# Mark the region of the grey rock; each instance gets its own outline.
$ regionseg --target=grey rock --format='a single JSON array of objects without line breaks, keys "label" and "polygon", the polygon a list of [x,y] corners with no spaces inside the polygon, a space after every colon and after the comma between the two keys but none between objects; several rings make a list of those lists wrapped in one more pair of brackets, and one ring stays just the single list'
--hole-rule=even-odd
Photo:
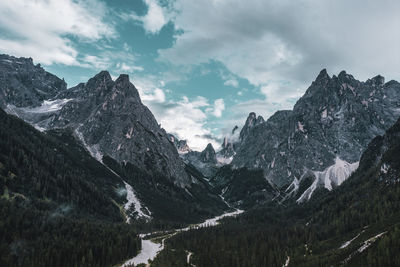
[{"label": "grey rock", "polygon": [[394,80],[384,84],[383,76],[377,76],[365,82],[360,82],[350,75],[343,71],[337,76],[330,77],[325,70],[322,70],[316,79],[307,90],[303,97],[298,100],[294,107],[293,111],[278,111],[265,122],[257,123],[255,113],[250,114],[241,133],[241,141],[239,146],[235,149],[236,153],[231,164],[236,168],[245,167],[252,169],[263,169],[267,179],[278,187],[282,187],[302,178],[305,173],[323,171],[335,164],[337,158],[350,163],[358,162],[361,154],[368,144],[375,136],[383,134],[395,121],[400,114],[400,84]]},{"label": "grey rock", "polygon": [[168,134],[169,140],[173,143],[177,150],[180,155],[188,153],[188,152],[192,151],[187,142],[187,140],[180,140],[173,135],[172,134]]},{"label": "grey rock", "polygon": [[[258,125],[264,122],[264,118],[261,116],[256,117],[256,113],[252,112],[251,112],[246,120],[245,124],[242,129],[241,129],[239,138],[241,143],[248,135],[253,128]],[[231,131],[234,132],[234,130]]]},{"label": "grey rock", "polygon": [[[83,143],[95,158],[101,160],[103,155],[107,155],[120,162],[130,162],[141,168],[150,174],[154,173],[161,174],[180,187],[188,187],[192,183],[192,179],[185,170],[185,164],[179,156],[174,146],[169,140],[167,133],[158,124],[150,110],[141,102],[138,91],[130,81],[128,75],[122,75],[114,82],[107,71],[102,71],[85,83],[81,83],[68,90],[64,81],[45,71],[38,65],[34,65],[32,59],[18,58],[0,54],[0,105],[8,112],[18,116],[42,130],[68,127],[73,129],[76,135]],[[181,146],[185,145],[181,141]]]},{"label": "grey rock", "polygon": [[208,178],[212,177],[215,173],[218,167],[218,161],[217,163],[216,153],[212,145],[212,144],[209,143],[205,149],[201,152],[195,151],[191,151],[187,154],[181,155],[186,163],[193,165],[197,169],[207,178]]},{"label": "grey rock", "polygon": [[217,164],[215,163],[217,163],[215,150],[214,149],[211,143],[209,143],[206,147],[200,154],[200,160],[205,163]]},{"label": "grey rock", "polygon": [[108,72],[102,71],[85,84],[80,84],[76,87],[69,90],[67,97],[76,97],[68,103],[51,118],[48,127],[52,128],[67,127],[73,127],[76,133],[89,148],[95,156],[107,155],[121,162],[130,162],[141,167],[149,173],[157,173],[165,175],[172,182],[182,187],[190,185],[190,176],[186,173],[184,163],[180,158],[174,146],[170,141],[168,134],[159,125],[151,112],[141,101],[137,89],[129,80],[128,75],[121,74],[114,83]]},{"label": "grey rock", "polygon": [[64,80],[59,78],[54,75],[47,72],[39,65],[34,65],[32,58],[18,58],[6,55],[0,55],[0,107],[7,110],[7,105],[10,105],[18,107],[24,107],[28,106],[35,107],[40,106],[43,101],[54,98],[61,92],[66,90],[66,84]]}]

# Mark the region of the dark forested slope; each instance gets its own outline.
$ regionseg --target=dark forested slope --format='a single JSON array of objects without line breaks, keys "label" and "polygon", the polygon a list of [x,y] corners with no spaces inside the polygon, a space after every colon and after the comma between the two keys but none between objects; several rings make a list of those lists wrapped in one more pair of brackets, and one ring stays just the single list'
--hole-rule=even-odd
[{"label": "dark forested slope", "polygon": [[307,203],[284,206],[271,205],[251,210],[239,218],[227,220],[219,227],[189,231],[176,236],[167,241],[167,248],[156,260],[156,266],[185,266],[178,264],[185,251],[194,252],[190,262],[198,266],[283,266],[286,262],[290,266],[337,266],[341,265],[362,266],[400,266],[400,257],[398,253],[400,247],[400,119],[382,136],[378,136],[371,142],[361,158],[359,167],[355,173],[338,188],[330,192],[318,193]]},{"label": "dark forested slope", "polygon": [[47,133],[41,133],[21,120],[0,110],[0,210],[1,214],[0,225],[0,266],[109,266],[136,254],[140,246],[140,242],[132,227],[125,223],[119,207],[124,201],[124,196],[118,194],[118,189],[123,186],[122,180],[90,156],[74,139],[67,131],[54,131]]}]

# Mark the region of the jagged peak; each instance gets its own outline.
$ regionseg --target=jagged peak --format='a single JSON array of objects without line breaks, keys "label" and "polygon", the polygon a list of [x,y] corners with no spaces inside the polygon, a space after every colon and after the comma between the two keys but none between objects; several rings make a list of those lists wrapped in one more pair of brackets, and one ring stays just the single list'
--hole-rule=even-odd
[{"label": "jagged peak", "polygon": [[208,143],[208,144],[204,150],[202,151],[214,151],[215,153],[215,151],[212,144],[210,143]]},{"label": "jagged peak", "polygon": [[113,83],[111,76],[108,71],[101,71],[93,77],[89,79],[87,83],[85,85],[87,91],[90,92],[96,92],[94,91],[100,92],[109,91],[111,87],[112,81]]},{"label": "jagged peak", "polygon": [[343,70],[339,73],[338,78],[342,78],[346,77],[347,74],[345,70]]},{"label": "jagged peak", "polygon": [[250,112],[248,116],[248,120],[250,118],[256,118],[256,113],[254,112]]},{"label": "jagged peak", "polygon": [[200,156],[202,161],[204,162],[215,163],[217,162],[216,158],[216,154],[214,149],[211,143],[209,143],[206,147],[201,153]]},{"label": "jagged peak", "polygon": [[383,76],[379,75],[376,76],[367,80],[366,83],[377,86],[380,86],[385,84],[385,78]]},{"label": "jagged peak", "polygon": [[97,79],[97,80],[99,79],[112,80],[111,76],[109,72],[105,70],[103,70],[101,71],[92,78],[93,79]]},{"label": "jagged peak", "polygon": [[120,74],[120,76],[116,79],[115,83],[115,87],[117,90],[118,91],[123,92],[123,95],[128,96],[132,96],[132,97],[140,100],[140,97],[138,91],[134,85],[130,82],[129,75],[125,74]]},{"label": "jagged peak", "polygon": [[315,81],[319,81],[327,79],[330,79],[330,77],[327,72],[326,68],[325,68],[321,70]]},{"label": "jagged peak", "polygon": [[400,85],[400,83],[398,81],[394,80],[391,80],[384,85],[389,86],[393,86]]},{"label": "jagged peak", "polygon": [[264,118],[261,116],[257,116],[255,112],[250,112],[246,120],[245,124],[241,130],[240,133],[239,137],[241,141],[243,141],[251,129],[255,126],[260,124],[264,122]]},{"label": "jagged peak", "polygon": [[343,81],[348,82],[352,80],[355,80],[353,76],[350,74],[346,73],[346,71],[344,70],[342,70],[337,77],[340,81]]},{"label": "jagged peak", "polygon": [[120,74],[120,75],[116,80],[115,82],[118,84],[119,83],[130,83],[129,76],[128,74]]}]

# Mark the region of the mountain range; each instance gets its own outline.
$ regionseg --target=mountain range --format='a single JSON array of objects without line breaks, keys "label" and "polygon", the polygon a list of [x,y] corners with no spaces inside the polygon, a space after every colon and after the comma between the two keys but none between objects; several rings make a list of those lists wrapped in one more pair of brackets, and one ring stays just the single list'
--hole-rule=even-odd
[{"label": "mountain range", "polygon": [[[351,209],[371,225],[393,229],[394,224],[390,225],[378,218],[373,222],[359,206],[340,212],[334,209],[340,204],[358,202],[376,209],[370,199],[362,197],[355,199],[355,195],[374,191],[373,199],[383,195],[389,203],[382,211],[396,219],[397,213],[389,213],[389,207],[395,207],[380,188],[386,186],[390,195],[397,190],[400,168],[398,162],[399,150],[400,83],[393,81],[386,82],[380,74],[362,83],[344,71],[332,77],[323,69],[291,110],[278,111],[267,120],[251,111],[242,128],[235,126],[218,151],[210,144],[202,151],[193,151],[186,140],[180,140],[160,127],[152,113],[142,102],[138,90],[124,73],[114,80],[107,71],[102,71],[84,83],[68,88],[65,81],[46,71],[31,59],[0,55],[0,108],[1,138],[0,167],[2,195],[0,208],[9,220],[5,221],[1,248],[9,253],[0,260],[9,266],[33,263],[46,266],[59,265],[58,251],[46,262],[42,259],[55,243],[62,246],[64,252],[73,249],[45,235],[40,237],[42,233],[53,233],[60,224],[65,224],[67,229],[61,237],[76,243],[67,233],[81,226],[85,229],[101,229],[100,224],[106,224],[110,232],[102,232],[106,236],[114,234],[118,240],[105,259],[98,259],[99,266],[114,265],[135,254],[140,248],[136,232],[171,229],[199,221],[238,208],[248,210],[242,220],[246,224],[251,224],[265,216],[265,212],[277,213],[282,220],[293,220],[302,226],[298,236],[305,235],[304,220],[311,226],[310,233],[316,234],[318,227],[323,227],[323,234],[317,238],[309,238],[321,249],[315,252],[320,262],[331,263],[331,258],[346,263],[357,259],[356,252],[345,249],[333,258],[322,242],[333,242],[328,234],[333,227],[330,220],[333,213],[348,220]],[[287,256],[299,266],[309,264],[313,261],[302,262],[302,258],[291,249],[299,250],[300,244],[296,238]],[[347,227],[339,223],[341,236],[347,236],[352,231],[361,231],[366,224]],[[22,225],[13,223],[23,221],[24,217],[29,217],[28,230],[21,231]],[[85,250],[85,260],[89,257],[94,263],[93,250]],[[276,252],[276,263],[282,261],[283,252]],[[132,232],[131,239],[122,239],[125,232]],[[92,231],[87,239],[96,240],[96,234]],[[130,247],[117,254],[118,246]],[[40,254],[35,254],[35,246],[41,247]],[[198,244],[187,244],[200,251]],[[75,264],[76,260],[72,258],[67,266]],[[276,220],[268,225],[276,226]],[[378,200],[377,205],[386,205]],[[106,245],[98,241],[102,248]],[[39,220],[40,224],[32,227]]]}]

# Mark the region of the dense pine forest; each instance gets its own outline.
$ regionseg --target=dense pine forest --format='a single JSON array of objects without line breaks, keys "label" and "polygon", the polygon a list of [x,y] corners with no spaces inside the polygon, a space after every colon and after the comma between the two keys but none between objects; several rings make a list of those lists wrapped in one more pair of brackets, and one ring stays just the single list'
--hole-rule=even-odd
[{"label": "dense pine forest", "polygon": [[[330,192],[320,190],[309,202],[302,204],[287,203],[286,207],[270,203],[250,210],[236,219],[227,219],[220,226],[189,231],[175,236],[167,241],[167,248],[153,261],[155,266],[282,266],[288,261],[289,266],[335,266],[340,265],[363,266],[400,266],[400,257],[398,253],[400,246],[400,122],[398,121],[387,133],[384,137],[378,136],[370,144],[361,159],[359,169],[338,188]],[[189,252],[193,252],[189,265],[185,260]],[[385,166],[391,166],[388,172]]]},{"label": "dense pine forest", "polygon": [[[152,212],[154,219],[150,222],[143,224],[138,223],[139,228],[147,231],[156,230],[162,230],[174,228],[181,228],[188,224],[197,222],[220,214],[229,207],[219,200],[218,195],[212,194],[212,189],[204,179],[202,175],[191,166],[186,166],[186,170],[193,176],[196,176],[201,184],[194,184],[187,189],[190,193],[189,195],[183,190],[175,186],[164,176],[161,173],[157,175],[154,174],[150,175],[129,162],[125,164],[120,164],[111,158],[105,155],[103,162],[127,181],[132,184],[134,184],[137,191],[146,196],[144,203],[149,207]],[[199,190],[201,186],[204,190]],[[205,203],[205,205],[200,205],[200,203]],[[204,195],[205,190],[208,194]],[[205,206],[210,208],[203,208]]]},{"label": "dense pine forest", "polygon": [[94,159],[77,143],[70,133],[63,131],[54,131],[47,134],[41,133],[21,120],[9,115],[0,110],[0,187],[1,191],[0,206],[1,217],[0,222],[0,266],[108,266],[116,264],[136,254],[140,247],[140,241],[133,226],[125,224],[119,207],[124,200],[115,189],[123,184],[119,178]]}]

